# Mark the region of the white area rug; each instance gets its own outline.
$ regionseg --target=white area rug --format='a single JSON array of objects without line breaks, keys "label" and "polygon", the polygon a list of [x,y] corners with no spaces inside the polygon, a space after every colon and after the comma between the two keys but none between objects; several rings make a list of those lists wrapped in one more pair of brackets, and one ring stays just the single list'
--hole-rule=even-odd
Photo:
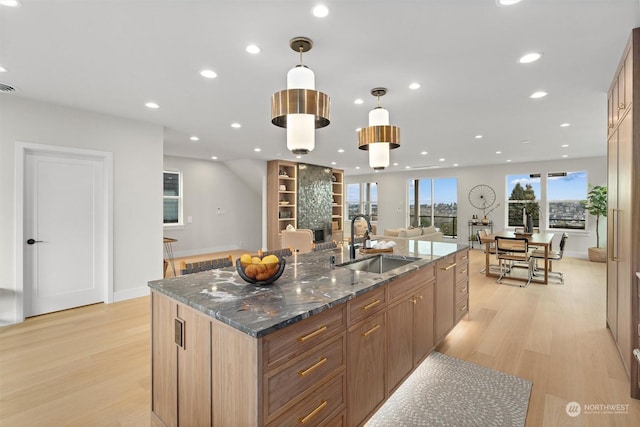
[{"label": "white area rug", "polygon": [[532,383],[527,380],[461,360],[433,351],[407,380],[403,383],[377,413],[367,422],[366,427],[374,427],[453,426],[524,426],[525,422]]}]

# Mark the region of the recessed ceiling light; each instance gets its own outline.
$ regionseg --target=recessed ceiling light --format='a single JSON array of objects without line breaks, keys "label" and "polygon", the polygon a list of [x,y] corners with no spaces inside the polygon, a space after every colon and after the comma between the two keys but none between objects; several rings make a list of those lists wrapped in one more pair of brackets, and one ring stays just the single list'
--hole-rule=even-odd
[{"label": "recessed ceiling light", "polygon": [[355,131],[358,132],[363,128],[356,128]]},{"label": "recessed ceiling light", "polygon": [[528,53],[520,57],[518,60],[519,63],[524,64],[535,62],[541,58],[542,54],[541,54],[537,52],[531,52],[533,53]]},{"label": "recessed ceiling light", "polygon": [[423,151],[419,154],[423,155],[427,155],[429,153],[427,151]]},{"label": "recessed ceiling light", "polygon": [[454,167],[458,167],[460,165],[456,163],[453,164]]},{"label": "recessed ceiling light", "polygon": [[393,166],[397,166],[400,164],[396,162],[395,163],[394,161]]},{"label": "recessed ceiling light", "polygon": [[530,98],[535,99],[541,98],[547,96],[547,92],[541,91],[537,91],[530,95]]},{"label": "recessed ceiling light", "polygon": [[413,90],[419,89],[422,86],[418,83],[416,82],[409,84],[409,88]]},{"label": "recessed ceiling light", "polygon": [[200,75],[206,78],[212,79],[217,77],[217,72],[216,74],[213,70],[207,69],[205,69],[200,72]]},{"label": "recessed ceiling light", "polygon": [[502,154],[502,151],[496,151],[496,154]]},{"label": "recessed ceiling light", "polygon": [[361,168],[358,166],[355,167],[356,171],[357,170]]},{"label": "recessed ceiling light", "polygon": [[251,44],[246,47],[246,51],[251,54],[257,54],[261,52],[261,49],[257,45]]},{"label": "recessed ceiling light", "polygon": [[506,162],[511,162],[511,160],[509,159],[507,159]]},{"label": "recessed ceiling light", "polygon": [[567,158],[568,156],[569,155],[566,154],[562,155],[562,158]]},{"label": "recessed ceiling light", "polygon": [[483,135],[478,134],[477,136],[476,134],[474,138],[476,139],[480,139],[483,138]]},{"label": "recessed ceiling light", "polygon": [[254,152],[261,152],[261,149],[259,148],[254,148]]},{"label": "recessed ceiling light", "polygon": [[156,103],[152,102],[148,102],[144,105],[148,108],[153,109],[158,109],[159,107],[160,106]]},{"label": "recessed ceiling light", "polygon": [[409,165],[405,166],[405,169],[410,169],[411,167],[412,166],[407,166]]},{"label": "recessed ceiling light", "polygon": [[439,161],[441,162],[443,162],[447,159],[443,158],[440,158]]},{"label": "recessed ceiling light", "polygon": [[216,160],[219,158],[216,156],[212,156],[211,158],[212,160]]},{"label": "recessed ceiling light", "polygon": [[363,100],[359,98],[354,100],[354,104],[361,105],[359,104],[363,104]]},{"label": "recessed ceiling light", "polygon": [[329,9],[324,5],[318,5],[313,8],[312,12],[314,16],[321,18],[326,17],[329,13]]},{"label": "recessed ceiling light", "polygon": [[332,160],[331,165],[336,165],[337,164],[334,160],[333,162]]},{"label": "recessed ceiling light", "polygon": [[563,123],[559,126],[562,127],[568,127],[572,125],[569,123]]},{"label": "recessed ceiling light", "polygon": [[529,143],[529,140],[522,140],[521,142],[522,144],[526,144]]},{"label": "recessed ceiling light", "polygon": [[343,149],[338,149],[339,154],[340,153],[344,153],[345,150]]},{"label": "recessed ceiling light", "polygon": [[0,66],[0,72],[6,72],[7,71],[4,67]]},{"label": "recessed ceiling light", "polygon": [[20,7],[21,5],[21,4],[20,0],[0,0],[0,4],[1,6],[14,7]]},{"label": "recessed ceiling light", "polygon": [[300,155],[296,155],[296,159],[300,159],[303,157]]},{"label": "recessed ceiling light", "polygon": [[196,142],[194,141],[199,141],[199,137],[195,136],[192,136],[191,135],[190,140]]},{"label": "recessed ceiling light", "polygon": [[239,123],[235,122],[233,123],[231,123],[231,127],[237,129],[242,127],[243,126]]},{"label": "recessed ceiling light", "polygon": [[563,148],[565,148],[569,146],[569,144],[564,144],[560,146]]},{"label": "recessed ceiling light", "polygon": [[502,6],[508,6],[516,4],[520,2],[522,0],[497,0],[497,3]]}]

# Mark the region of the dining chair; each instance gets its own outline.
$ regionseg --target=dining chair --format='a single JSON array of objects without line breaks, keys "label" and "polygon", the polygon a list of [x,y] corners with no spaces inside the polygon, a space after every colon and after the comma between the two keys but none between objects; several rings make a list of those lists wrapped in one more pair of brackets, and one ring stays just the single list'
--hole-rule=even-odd
[{"label": "dining chair", "polygon": [[[477,241],[479,242],[480,246],[486,255],[487,250],[486,245],[486,241],[489,234],[487,229],[482,229],[477,231]],[[489,244],[489,254],[495,254],[496,252],[495,241],[491,241]],[[485,274],[486,270],[486,266],[483,266],[480,272]],[[490,264],[489,267],[491,270],[491,267],[499,267],[494,264]]]},{"label": "dining chair", "polygon": [[194,273],[231,266],[233,265],[232,256],[228,255],[227,257],[204,260],[190,263],[183,261],[182,260],[180,273],[182,275]]},{"label": "dining chair", "polygon": [[283,257],[287,257],[292,255],[292,249],[289,247],[285,247],[287,248],[278,249],[270,251],[263,251],[265,252],[260,251],[259,255],[262,257],[264,256],[271,255],[275,255],[279,257],[279,258]]},{"label": "dining chair", "polygon": [[[568,237],[568,233],[564,232],[561,238],[558,251],[554,250],[549,251],[547,257],[548,261],[558,261],[562,260],[564,251]],[[531,256],[534,260],[534,275],[536,275],[537,263],[537,259],[545,259],[544,249],[537,249],[531,252]],[[549,271],[547,275],[555,277],[560,280],[560,284],[564,284],[564,278],[562,272],[554,271]]]},{"label": "dining chair", "polygon": [[511,273],[513,269],[519,266],[518,264],[527,264],[527,282],[519,287],[527,287],[530,283],[533,276],[533,259],[529,253],[528,238],[518,237],[517,238],[496,236],[496,254],[500,268],[500,275],[496,282],[500,284],[507,273]]}]

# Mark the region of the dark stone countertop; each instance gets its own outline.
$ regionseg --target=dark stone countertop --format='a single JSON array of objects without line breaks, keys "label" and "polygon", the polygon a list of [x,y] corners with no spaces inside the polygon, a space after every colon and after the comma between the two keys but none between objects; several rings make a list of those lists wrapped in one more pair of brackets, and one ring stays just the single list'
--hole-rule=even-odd
[{"label": "dark stone countertop", "polygon": [[[430,264],[440,258],[468,248],[466,244],[409,240],[398,240],[392,255],[401,256],[420,257],[418,261],[382,274],[357,271],[337,266],[331,269],[329,257],[334,256],[337,265],[349,262],[348,246],[287,257],[285,270],[277,281],[267,286],[255,286],[244,281],[236,271],[235,266],[149,282],[148,286],[152,289],[254,337],[261,337],[282,328],[354,298],[359,295]],[[357,251],[356,260],[372,257],[377,254],[362,254]]]}]

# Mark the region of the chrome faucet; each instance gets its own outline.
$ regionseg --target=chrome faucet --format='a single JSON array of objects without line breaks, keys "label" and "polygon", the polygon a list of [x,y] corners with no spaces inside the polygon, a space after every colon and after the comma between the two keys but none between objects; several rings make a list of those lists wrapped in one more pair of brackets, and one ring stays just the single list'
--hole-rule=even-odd
[{"label": "chrome faucet", "polygon": [[350,254],[350,258],[351,260],[355,259],[356,255],[355,248],[355,225],[354,227],[355,222],[358,218],[362,218],[366,221],[368,229],[369,234],[371,234],[372,230],[371,224],[367,215],[359,214],[355,216],[354,216],[351,223],[351,239]]}]

